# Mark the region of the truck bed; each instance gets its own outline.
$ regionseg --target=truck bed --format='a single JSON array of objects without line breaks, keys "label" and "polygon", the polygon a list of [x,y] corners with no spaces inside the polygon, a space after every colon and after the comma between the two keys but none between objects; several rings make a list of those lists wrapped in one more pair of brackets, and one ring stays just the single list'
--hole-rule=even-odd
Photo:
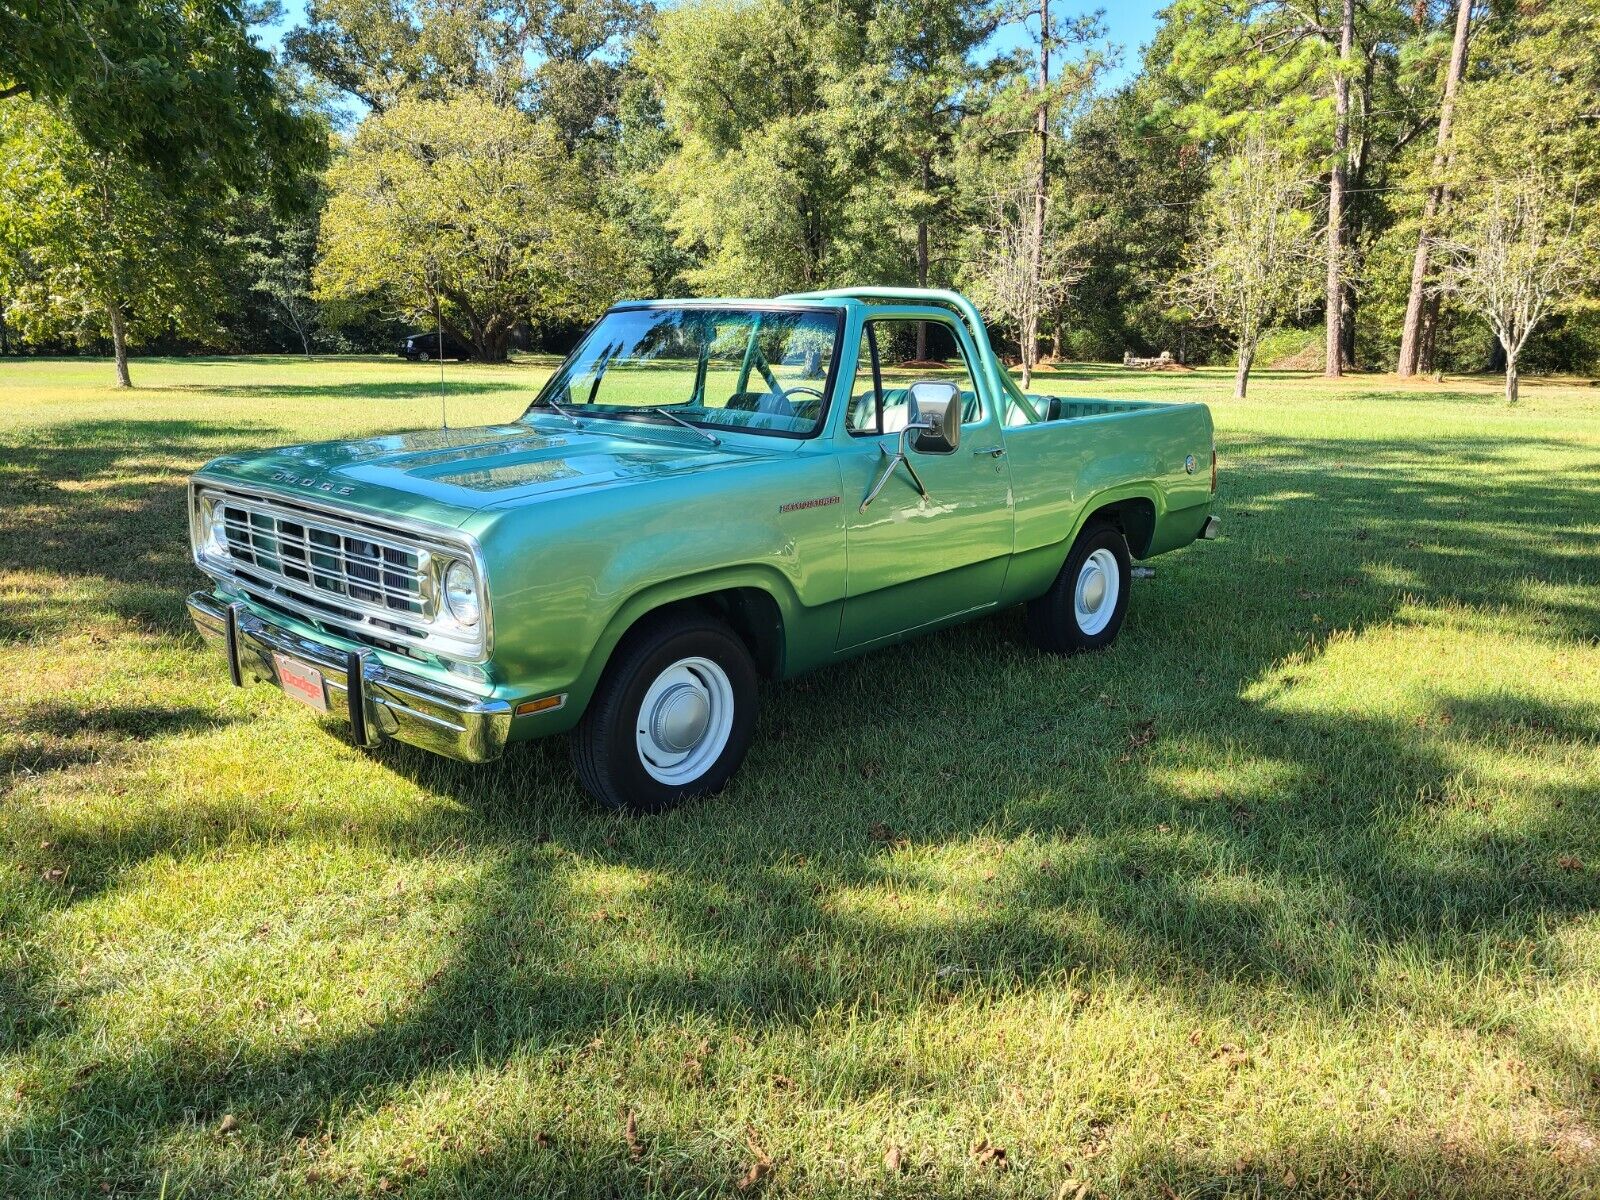
[{"label": "truck bed", "polygon": [[1026,398],[1040,414],[1044,423],[1175,407],[1173,403],[1158,401],[1114,400],[1092,398],[1079,398],[1027,393]]}]

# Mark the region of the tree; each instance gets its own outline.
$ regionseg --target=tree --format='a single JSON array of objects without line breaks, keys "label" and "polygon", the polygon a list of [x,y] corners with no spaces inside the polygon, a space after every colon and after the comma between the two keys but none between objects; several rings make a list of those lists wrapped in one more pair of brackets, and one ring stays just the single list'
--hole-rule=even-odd
[{"label": "tree", "polygon": [[204,329],[214,307],[218,288],[216,264],[222,254],[215,232],[223,214],[204,192],[173,196],[160,175],[115,151],[98,150],[81,140],[70,125],[45,104],[13,100],[0,109],[0,243],[10,248],[3,270],[11,297],[9,316],[28,336],[63,336],[82,340],[107,333],[112,341],[118,387],[131,387],[128,359],[129,337],[171,329]]},{"label": "tree", "polygon": [[1060,232],[1047,227],[1051,219],[1050,193],[1051,129],[1068,121],[1070,113],[1089,95],[1103,65],[1100,55],[1089,54],[1065,65],[1053,83],[1050,75],[1051,51],[1061,46],[1088,42],[1100,33],[1099,14],[1069,20],[1059,19],[1052,25],[1052,0],[1017,0],[1015,19],[1026,26],[1031,16],[1038,18],[1036,77],[1030,98],[1032,135],[1029,208],[1032,227],[1023,238],[1028,278],[1015,296],[1027,313],[1025,328],[1019,332],[1024,384],[1029,382],[1038,357],[1039,318],[1066,300],[1070,281],[1052,277],[1052,271],[1063,270]]},{"label": "tree", "polygon": [[307,23],[285,39],[289,55],[322,79],[380,114],[406,99],[446,99],[467,94],[537,113],[551,120],[569,147],[613,118],[625,71],[623,42],[640,29],[648,10],[636,0],[314,0],[307,6]]},{"label": "tree", "polygon": [[[1002,12],[987,0],[908,0],[875,3],[867,27],[863,58],[850,97],[881,150],[868,161],[895,191],[905,216],[914,220],[914,266],[911,277],[919,288],[931,286],[939,244],[951,241],[967,215],[955,204],[957,149],[966,124],[983,118],[991,88],[1013,66],[1008,59],[979,53],[999,27]],[[927,358],[927,325],[919,323],[914,358]]]},{"label": "tree", "polygon": [[1452,48],[1441,100],[1431,180],[1426,193],[1412,266],[1407,304],[1403,321],[1397,372],[1401,377],[1410,377],[1418,371],[1423,359],[1425,306],[1427,302],[1427,281],[1430,269],[1430,242],[1437,219],[1446,199],[1443,177],[1449,165],[1452,125],[1456,95],[1466,68],[1468,37],[1474,0],[1457,0]]},{"label": "tree", "polygon": [[1073,256],[1086,270],[1073,292],[1075,320],[1067,353],[1080,358],[1118,359],[1130,350],[1141,355],[1173,350],[1182,361],[1202,361],[1214,345],[1208,335],[1177,319],[1162,293],[1167,282],[1179,272],[1211,178],[1206,161],[1195,141],[1163,112],[1160,74],[1144,73],[1115,92],[1098,98],[1073,128],[1056,167],[1052,204],[1071,232]]},{"label": "tree", "polygon": [[993,315],[1016,325],[1021,352],[1022,387],[1030,386],[1037,359],[1041,317],[1065,304],[1072,286],[1083,274],[1070,260],[1068,249],[1056,222],[1040,217],[1036,208],[1037,176],[1028,175],[1015,187],[993,198],[991,222],[982,229],[982,253],[969,278],[969,287]]},{"label": "tree", "polygon": [[[1325,374],[1339,376],[1352,339],[1345,332],[1353,291],[1349,256],[1355,241],[1349,179],[1354,149],[1366,136],[1355,124],[1368,116],[1374,54],[1387,51],[1397,33],[1398,6],[1341,0],[1251,0],[1239,5],[1223,0],[1179,0],[1169,11],[1170,35],[1158,39],[1164,50],[1162,69],[1181,84],[1183,99],[1176,114],[1197,137],[1226,139],[1248,131],[1270,138],[1295,157],[1308,157],[1327,175],[1326,195],[1324,312],[1326,341]],[[1352,89],[1364,93],[1359,105]]]},{"label": "tree", "polygon": [[1237,351],[1235,398],[1245,399],[1251,367],[1261,336],[1277,321],[1304,310],[1314,297],[1320,238],[1297,165],[1258,134],[1252,134],[1239,152],[1218,167],[1213,188],[1204,204],[1201,230],[1189,256],[1187,269],[1175,280],[1175,298],[1198,316],[1218,324],[1233,335]]},{"label": "tree", "polygon": [[685,273],[690,286],[711,294],[787,292],[862,278],[894,278],[895,256],[881,235],[898,207],[864,152],[866,133],[855,124],[860,110],[846,101],[859,64],[863,11],[821,10],[797,0],[760,0],[739,4],[705,0],[661,13],[653,37],[639,48],[639,62],[661,97],[663,118],[677,146],[650,181],[667,199],[678,244],[702,262]]},{"label": "tree", "polygon": [[617,228],[588,212],[585,181],[552,128],[516,110],[472,97],[447,101],[403,101],[363,122],[347,154],[331,168],[315,278],[319,295],[328,298],[380,293],[413,319],[432,314],[486,361],[504,361],[512,328],[519,320],[591,317],[629,287],[636,275]]},{"label": "tree", "polygon": [[1493,183],[1472,198],[1470,209],[1451,236],[1441,239],[1439,245],[1447,261],[1441,288],[1452,293],[1489,323],[1505,355],[1505,389],[1508,406],[1518,403],[1518,358],[1530,335],[1547,316],[1577,291],[1587,259],[1575,235],[1578,196],[1553,179],[1533,174]]},{"label": "tree", "polygon": [[255,247],[250,257],[256,276],[252,288],[268,302],[273,318],[298,339],[305,357],[311,359],[312,337],[318,325],[320,308],[314,293],[312,278],[317,240],[316,227],[309,220],[300,219],[276,231],[276,236]]},{"label": "tree", "polygon": [[293,206],[300,172],[323,161],[325,147],[319,123],[288,103],[274,76],[272,56],[253,41],[247,10],[228,0],[0,0],[0,101],[28,97],[50,103],[87,149],[151,173],[157,185],[174,195],[267,187],[281,206]]}]

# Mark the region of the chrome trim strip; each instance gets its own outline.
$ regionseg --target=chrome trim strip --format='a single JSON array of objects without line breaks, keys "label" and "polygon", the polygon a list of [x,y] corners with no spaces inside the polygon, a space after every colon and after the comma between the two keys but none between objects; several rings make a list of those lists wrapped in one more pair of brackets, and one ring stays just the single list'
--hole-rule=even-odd
[{"label": "chrome trim strip", "polygon": [[188,597],[187,608],[197,631],[211,643],[225,641],[230,615],[237,623],[241,681],[278,684],[274,654],[281,653],[321,670],[326,688],[344,693],[354,736],[364,727],[369,745],[385,739],[401,741],[459,760],[480,762],[499,757],[508,737],[514,713],[510,702],[484,698],[388,668],[370,652],[326,645],[278,626],[241,603],[231,605],[209,592],[197,592]]}]

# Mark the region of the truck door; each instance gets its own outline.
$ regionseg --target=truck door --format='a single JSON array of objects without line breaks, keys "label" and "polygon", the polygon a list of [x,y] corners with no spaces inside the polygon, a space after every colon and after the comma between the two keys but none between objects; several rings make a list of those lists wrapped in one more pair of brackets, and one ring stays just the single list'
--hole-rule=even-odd
[{"label": "truck door", "polygon": [[[1013,525],[1010,480],[996,404],[981,391],[972,368],[976,359],[963,329],[944,318],[928,318],[930,346],[947,362],[943,369],[897,367],[914,353],[918,320],[880,317],[865,324],[845,425],[852,443],[841,458],[846,516],[847,586],[838,645],[844,650],[998,604],[1012,549]],[[928,495],[921,495],[910,471],[901,465],[863,512],[860,506],[896,449],[908,417],[907,387],[923,378],[956,382],[963,394],[963,421],[958,448],[947,454],[919,453],[907,442],[907,454]]]}]

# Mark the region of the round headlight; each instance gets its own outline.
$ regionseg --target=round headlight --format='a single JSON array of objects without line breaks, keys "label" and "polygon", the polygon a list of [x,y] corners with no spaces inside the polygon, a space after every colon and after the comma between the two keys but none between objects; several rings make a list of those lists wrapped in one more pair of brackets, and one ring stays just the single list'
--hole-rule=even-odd
[{"label": "round headlight", "polygon": [[203,500],[200,508],[201,541],[200,548],[202,555],[210,557],[222,557],[228,554],[225,523],[225,506],[214,501]]},{"label": "round headlight", "polygon": [[481,618],[481,606],[477,581],[470,567],[463,562],[455,561],[447,569],[444,578],[444,592],[447,608],[456,621],[464,626],[475,626]]}]

